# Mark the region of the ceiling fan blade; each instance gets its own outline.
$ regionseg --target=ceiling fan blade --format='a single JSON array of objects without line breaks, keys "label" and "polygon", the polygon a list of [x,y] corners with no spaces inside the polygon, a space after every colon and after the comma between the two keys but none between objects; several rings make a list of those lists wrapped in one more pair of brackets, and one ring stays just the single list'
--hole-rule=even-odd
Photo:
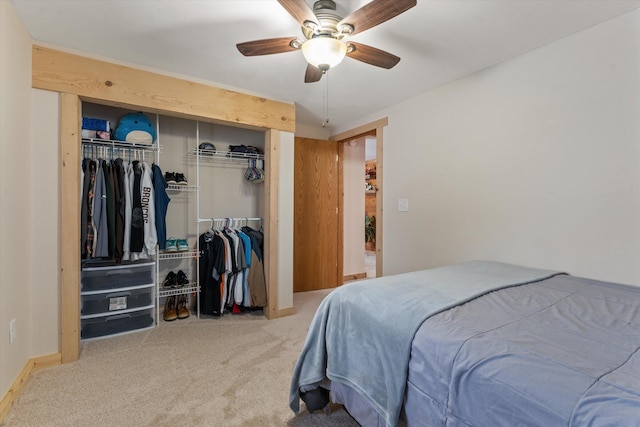
[{"label": "ceiling fan blade", "polygon": [[357,34],[382,23],[400,14],[413,7],[417,4],[417,0],[372,0],[372,1],[353,12],[338,23],[338,29],[341,25],[348,24],[354,28],[350,35]]},{"label": "ceiling fan blade", "polygon": [[364,44],[352,42],[351,41],[347,44],[353,46],[352,51],[347,53],[348,57],[379,67],[389,69],[395,66],[400,61],[399,57],[387,52]]},{"label": "ceiling fan blade", "polygon": [[307,66],[305,74],[305,83],[311,83],[319,81],[322,77],[323,73],[321,70],[314,66],[310,64],[307,64]]},{"label": "ceiling fan blade", "polygon": [[278,0],[281,6],[293,17],[303,26],[304,26],[305,21],[309,21],[319,25],[317,18],[310,6],[303,0]]},{"label": "ceiling fan blade", "polygon": [[253,56],[273,54],[281,53],[298,50],[291,45],[291,41],[298,39],[295,37],[283,37],[279,38],[265,39],[240,43],[236,45],[239,51],[245,56]]}]

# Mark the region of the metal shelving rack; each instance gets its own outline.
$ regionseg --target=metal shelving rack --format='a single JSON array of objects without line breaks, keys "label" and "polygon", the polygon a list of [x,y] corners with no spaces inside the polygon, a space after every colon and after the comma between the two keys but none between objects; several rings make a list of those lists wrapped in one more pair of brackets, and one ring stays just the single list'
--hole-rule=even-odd
[{"label": "metal shelving rack", "polygon": [[[156,323],[159,323],[160,298],[171,296],[196,293],[195,305],[197,318],[200,318],[200,308],[199,259],[200,247],[197,238],[195,251],[162,253],[158,252],[156,256],[156,302],[157,308]],[[251,218],[247,217],[235,218],[200,218],[200,161],[212,161],[230,163],[237,165],[245,165],[248,160],[264,161],[264,154],[250,153],[224,152],[193,148],[192,153],[196,160],[196,186],[187,185],[171,184],[167,187],[167,191],[188,192],[196,192],[196,235],[200,235],[200,223],[211,223],[212,228],[215,222],[230,221],[236,223],[262,221],[262,218]],[[195,258],[196,264],[194,275],[196,279],[180,288],[164,288],[160,280],[160,262],[164,260],[177,260]],[[196,121],[196,148],[200,143],[200,123]]]},{"label": "metal shelving rack", "polygon": [[[197,299],[199,299],[199,285],[197,279],[194,282],[193,280],[179,288],[165,288],[160,281],[159,276],[160,266],[160,262],[164,260],[176,260],[183,259],[198,258],[198,251],[186,251],[182,252],[158,253],[156,257],[156,273],[155,271],[157,285],[156,290],[156,324],[159,324],[160,298],[194,293],[198,294]],[[199,302],[197,302],[197,316],[199,319]]]},{"label": "metal shelving rack", "polygon": [[[196,317],[200,318],[199,290],[198,275],[199,252],[198,243],[196,240],[196,250],[191,251],[171,252],[157,252],[156,259],[156,314],[156,324],[159,324],[160,302],[160,298],[171,296],[186,295],[195,293],[196,297]],[[161,282],[160,273],[160,262],[167,260],[178,260],[191,259],[196,258],[196,267],[192,274],[196,279],[191,281],[180,288],[165,288]],[[194,186],[174,184],[169,184],[166,190],[173,192],[195,192],[198,201],[199,199],[199,185]]]},{"label": "metal shelving rack", "polygon": [[193,155],[199,157],[203,159],[208,159],[224,161],[235,161],[258,160],[264,160],[264,154],[256,153],[225,152],[213,150],[197,149],[193,149]]}]

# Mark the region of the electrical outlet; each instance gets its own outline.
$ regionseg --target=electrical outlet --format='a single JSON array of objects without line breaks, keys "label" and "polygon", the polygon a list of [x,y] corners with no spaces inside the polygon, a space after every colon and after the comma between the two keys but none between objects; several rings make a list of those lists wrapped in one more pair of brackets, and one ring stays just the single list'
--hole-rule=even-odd
[{"label": "electrical outlet", "polygon": [[16,337],[16,320],[15,318],[11,320],[9,326],[10,343],[11,345],[14,341]]}]

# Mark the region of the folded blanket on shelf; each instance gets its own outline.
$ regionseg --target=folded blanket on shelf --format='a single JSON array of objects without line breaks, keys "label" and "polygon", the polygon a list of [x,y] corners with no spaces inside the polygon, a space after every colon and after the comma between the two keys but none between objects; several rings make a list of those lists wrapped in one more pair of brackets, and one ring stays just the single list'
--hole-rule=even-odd
[{"label": "folded blanket on shelf", "polygon": [[110,121],[102,119],[94,118],[83,117],[82,122],[82,129],[88,130],[103,131],[109,132],[111,130]]}]

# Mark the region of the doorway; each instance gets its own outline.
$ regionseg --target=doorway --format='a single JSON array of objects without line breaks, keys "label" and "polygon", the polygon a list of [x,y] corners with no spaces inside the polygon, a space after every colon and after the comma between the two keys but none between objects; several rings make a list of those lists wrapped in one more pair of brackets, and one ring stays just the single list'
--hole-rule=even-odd
[{"label": "doorway", "polygon": [[334,136],[328,140],[324,140],[296,137],[294,153],[294,232],[293,238],[294,248],[293,289],[294,293],[340,286],[343,282],[368,277],[363,266],[354,274],[344,274],[345,230],[354,230],[360,253],[360,262],[364,264],[365,235],[364,222],[364,198],[365,194],[364,165],[364,144],[362,145],[363,155],[356,177],[357,193],[363,199],[353,227],[345,229],[345,197],[344,160],[349,142],[360,138],[371,137],[375,138],[376,163],[375,220],[375,277],[383,277],[383,219],[382,214],[383,194],[382,190],[383,174],[382,161],[383,129],[389,121],[385,118]]},{"label": "doorway", "polygon": [[368,136],[364,138],[364,177],[365,181],[364,190],[365,194],[364,215],[364,234],[365,238],[364,259],[364,267],[367,278],[376,278],[376,215],[377,205],[376,194],[378,190],[377,177],[377,165],[376,138],[372,136]]},{"label": "doorway", "polygon": [[[343,187],[341,193],[340,207],[343,214],[343,241],[341,245],[343,256],[343,281],[383,276],[383,133],[383,129],[388,123],[388,119],[384,118],[379,120],[333,136],[329,139],[341,142],[342,152],[341,182]],[[359,165],[354,167],[352,174],[347,170],[348,153],[360,150]],[[348,266],[348,257],[347,252],[351,246],[360,253],[351,257],[359,263],[359,267]],[[370,221],[368,230],[366,220],[367,214],[365,197],[369,199],[369,218],[375,217],[375,221]],[[353,208],[349,201],[351,197],[361,200],[359,207]],[[367,178],[367,169],[365,165],[368,160],[375,161],[375,169],[369,168],[369,173]],[[355,182],[356,189],[349,192],[346,185],[351,182]],[[372,233],[373,239],[367,239],[367,233]],[[371,184],[371,188],[367,191],[367,184]],[[353,216],[352,222],[346,217]],[[367,248],[367,240],[372,240]],[[349,233],[352,228],[356,233]],[[368,148],[370,154],[365,154]]]},{"label": "doorway", "polygon": [[377,203],[376,196],[377,190],[376,151],[376,136],[361,136],[343,143],[342,179],[343,197],[343,245],[343,282],[376,277],[376,213]]}]

